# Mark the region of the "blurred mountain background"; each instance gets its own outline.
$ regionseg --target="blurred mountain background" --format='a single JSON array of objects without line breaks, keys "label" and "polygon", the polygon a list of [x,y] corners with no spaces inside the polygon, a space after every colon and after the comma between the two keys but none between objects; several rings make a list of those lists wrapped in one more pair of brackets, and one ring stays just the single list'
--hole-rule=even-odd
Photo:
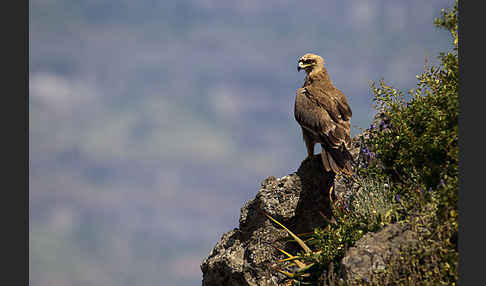
[{"label": "blurred mountain background", "polygon": [[434,28],[433,19],[439,17],[441,8],[453,7],[452,1],[440,0],[421,1],[351,0],[318,1],[256,0],[237,1],[215,0],[140,1],[86,0],[31,0],[29,32],[29,187],[29,285],[43,286],[138,285],[200,285],[202,276],[199,266],[223,233],[237,226],[240,207],[257,192],[260,182],[268,176],[282,177],[296,170],[306,155],[300,129],[293,116],[294,93],[303,83],[305,74],[296,70],[298,58],[309,51],[323,56],[331,79],[347,97],[353,111],[353,136],[368,127],[374,114],[369,83],[384,77],[387,82],[405,91],[415,86],[415,75],[423,71],[426,57],[430,64],[436,64],[438,52],[450,50],[447,31]]}]

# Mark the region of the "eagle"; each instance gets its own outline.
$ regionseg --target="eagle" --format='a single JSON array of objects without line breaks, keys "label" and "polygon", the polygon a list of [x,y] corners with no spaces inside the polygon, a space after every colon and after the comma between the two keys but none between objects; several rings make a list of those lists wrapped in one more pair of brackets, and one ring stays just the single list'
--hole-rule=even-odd
[{"label": "eagle", "polygon": [[350,121],[352,112],[347,100],[343,93],[338,89],[333,84],[324,65],[323,57],[309,53],[301,57],[298,61],[297,71],[305,70],[306,76],[303,86],[297,90],[296,94],[294,111],[295,119],[301,127],[303,137],[307,150],[307,156],[305,160],[313,157],[315,143],[321,143],[321,155],[322,161],[325,171],[337,174],[343,173],[348,175],[352,175],[352,165],[353,159],[349,151],[351,146],[350,127]]}]

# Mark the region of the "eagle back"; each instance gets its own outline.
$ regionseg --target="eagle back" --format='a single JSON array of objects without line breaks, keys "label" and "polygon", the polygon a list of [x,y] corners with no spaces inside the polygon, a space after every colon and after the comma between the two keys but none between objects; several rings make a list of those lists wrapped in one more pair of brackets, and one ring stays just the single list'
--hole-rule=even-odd
[{"label": "eagle back", "polygon": [[329,114],[333,121],[338,122],[349,120],[351,116],[351,111],[343,94],[334,86],[325,72],[321,72],[312,75],[308,75],[303,86],[306,96],[316,105],[326,110]]}]

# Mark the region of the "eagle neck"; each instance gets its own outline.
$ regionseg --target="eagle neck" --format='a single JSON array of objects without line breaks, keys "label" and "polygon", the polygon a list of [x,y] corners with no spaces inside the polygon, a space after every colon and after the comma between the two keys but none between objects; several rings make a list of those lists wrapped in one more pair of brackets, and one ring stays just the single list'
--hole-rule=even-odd
[{"label": "eagle neck", "polygon": [[306,77],[305,81],[304,86],[308,86],[314,83],[315,82],[319,82],[320,84],[324,84],[330,87],[334,87],[327,72],[325,68],[315,71],[311,71]]}]

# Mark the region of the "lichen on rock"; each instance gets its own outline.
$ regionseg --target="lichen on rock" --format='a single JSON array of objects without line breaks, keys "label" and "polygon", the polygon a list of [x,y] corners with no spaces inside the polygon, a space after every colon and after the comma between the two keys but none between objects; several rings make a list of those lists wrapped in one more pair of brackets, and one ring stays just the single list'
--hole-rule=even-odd
[{"label": "lichen on rock", "polygon": [[202,263],[203,280],[202,284],[206,286],[213,285],[281,285],[286,278],[272,268],[278,260],[284,257],[274,248],[277,247],[293,251],[292,245],[286,245],[284,239],[288,237],[287,232],[273,223],[264,216],[263,212],[267,213],[296,233],[309,232],[326,222],[320,213],[330,217],[331,212],[328,192],[333,180],[332,176],[323,169],[320,157],[316,155],[312,159],[303,161],[298,171],[281,178],[269,177],[263,181],[260,189],[254,198],[246,202],[241,209],[239,227],[224,234],[209,255]]}]

